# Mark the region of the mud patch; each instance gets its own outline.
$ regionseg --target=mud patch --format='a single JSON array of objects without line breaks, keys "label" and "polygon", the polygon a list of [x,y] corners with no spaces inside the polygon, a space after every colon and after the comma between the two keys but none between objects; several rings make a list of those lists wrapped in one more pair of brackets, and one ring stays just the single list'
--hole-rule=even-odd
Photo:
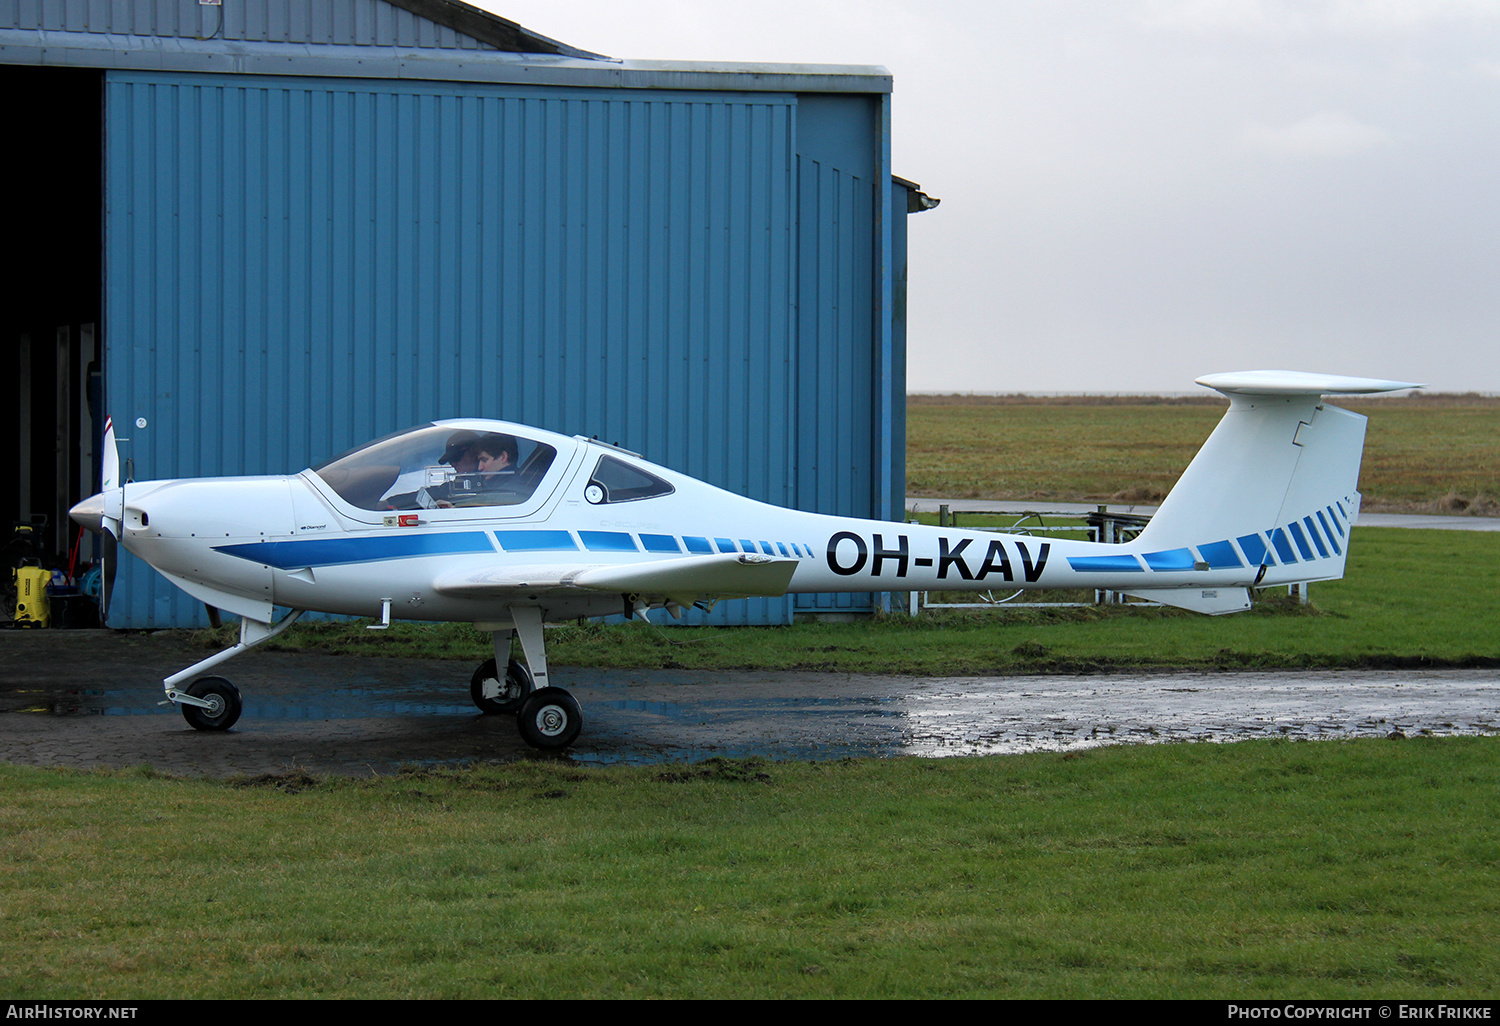
[{"label": "mud patch", "polygon": [[263,787],[276,789],[286,794],[294,795],[308,789],[316,788],[319,783],[318,779],[305,771],[297,770],[283,773],[263,773],[245,777],[235,776],[229,780],[230,785],[239,788],[256,788]]},{"label": "mud patch", "polygon": [[657,774],[655,780],[666,783],[679,783],[700,780],[717,780],[756,783],[769,783],[773,781],[764,760],[758,758],[734,759],[712,757],[702,762]]}]

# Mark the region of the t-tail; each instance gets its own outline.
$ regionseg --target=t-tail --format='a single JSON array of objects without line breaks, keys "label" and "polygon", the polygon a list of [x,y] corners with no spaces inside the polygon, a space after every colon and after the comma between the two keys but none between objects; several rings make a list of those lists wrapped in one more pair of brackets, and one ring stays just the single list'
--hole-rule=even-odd
[{"label": "t-tail", "polygon": [[1249,589],[1342,578],[1353,525],[1357,520],[1361,498],[1357,488],[1366,417],[1322,402],[1325,395],[1377,393],[1422,386],[1396,381],[1284,371],[1258,371],[1205,376],[1197,381],[1230,397],[1230,408],[1132,547],[1147,560],[1209,570],[1246,570],[1249,587],[1205,588],[1120,589],[1131,595],[1201,612],[1232,612],[1249,607]]}]

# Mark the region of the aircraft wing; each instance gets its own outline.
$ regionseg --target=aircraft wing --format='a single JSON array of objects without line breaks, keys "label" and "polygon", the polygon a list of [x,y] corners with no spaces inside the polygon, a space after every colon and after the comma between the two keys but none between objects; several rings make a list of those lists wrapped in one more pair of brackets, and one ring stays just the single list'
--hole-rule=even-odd
[{"label": "aircraft wing", "polygon": [[687,606],[699,598],[774,597],[785,594],[799,560],[754,555],[719,554],[616,564],[498,566],[447,574],[433,582],[433,589],[443,593],[475,597],[505,597],[525,592],[581,589],[648,596],[662,596]]}]

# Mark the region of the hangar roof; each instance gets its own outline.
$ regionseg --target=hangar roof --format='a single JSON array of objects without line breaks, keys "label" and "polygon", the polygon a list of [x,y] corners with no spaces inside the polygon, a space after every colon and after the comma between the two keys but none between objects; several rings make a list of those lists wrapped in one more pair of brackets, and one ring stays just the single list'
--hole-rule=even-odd
[{"label": "hangar roof", "polygon": [[139,0],[133,3],[100,3],[95,0],[51,0],[41,4],[4,5],[0,13],[0,63],[173,71],[459,81],[656,89],[730,89],[744,91],[890,93],[891,72],[877,66],[619,60],[571,47],[458,0],[327,0],[313,5],[269,0],[232,0],[221,5],[188,0]]}]

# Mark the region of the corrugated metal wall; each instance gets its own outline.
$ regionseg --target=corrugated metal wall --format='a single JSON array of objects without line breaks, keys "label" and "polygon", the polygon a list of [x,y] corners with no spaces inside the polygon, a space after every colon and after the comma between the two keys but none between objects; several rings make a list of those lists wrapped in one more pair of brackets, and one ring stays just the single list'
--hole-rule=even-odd
[{"label": "corrugated metal wall", "polygon": [[[875,213],[873,184],[809,157],[799,157],[800,207],[804,224],[826,226],[826,231],[807,231],[800,236],[801,283],[806,300],[799,305],[799,337],[810,342],[801,349],[798,379],[798,434],[806,443],[796,463],[798,495],[819,496],[822,511],[854,516],[879,516],[872,502],[877,438],[871,429],[874,401],[871,282],[875,267],[869,241]],[[800,597],[799,606],[809,611],[868,609],[869,595],[847,594]]]},{"label": "corrugated metal wall", "polygon": [[[882,158],[865,156],[865,129],[828,128],[869,118],[870,97],[817,98],[800,128],[798,97],[790,94],[545,88],[109,71],[106,78],[106,373],[110,411],[131,440],[137,478],[288,472],[372,437],[433,417],[494,416],[607,439],[727,488],[775,503],[856,515],[880,515],[873,403],[899,382],[878,381],[880,269],[876,228]],[[133,559],[124,567],[111,618],[118,627],[198,623],[202,610]],[[732,604],[714,614],[718,622],[785,622],[791,599]],[[863,598],[805,602],[807,608],[868,608]]]},{"label": "corrugated metal wall", "polygon": [[18,29],[150,37],[241,41],[414,47],[440,49],[489,49],[475,39],[380,0],[229,0],[221,4],[204,5],[198,0],[0,0],[0,24]]}]

